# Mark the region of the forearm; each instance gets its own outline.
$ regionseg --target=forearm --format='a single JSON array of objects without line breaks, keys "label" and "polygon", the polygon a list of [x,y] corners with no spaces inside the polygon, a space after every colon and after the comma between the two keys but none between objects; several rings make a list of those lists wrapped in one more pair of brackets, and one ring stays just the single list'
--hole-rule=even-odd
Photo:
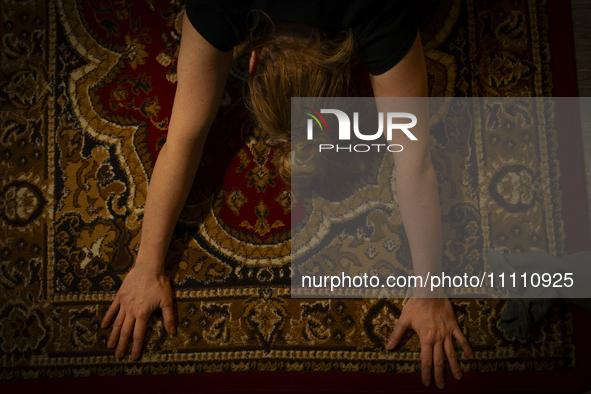
[{"label": "forearm", "polygon": [[163,273],[164,267],[164,262],[174,228],[192,185],[203,150],[203,142],[192,141],[185,144],[174,140],[168,142],[163,146],[153,172],[148,191],[142,227],[141,240],[135,267]]},{"label": "forearm", "polygon": [[212,46],[193,28],[185,13],[177,70],[178,82],[168,132],[167,141],[161,151],[153,172],[148,191],[142,226],[142,236],[135,266],[144,269],[162,272],[164,268],[164,262],[174,228],[192,185],[201,157],[206,137],[216,115],[224,90],[232,57],[232,51],[222,52]]},{"label": "forearm", "polygon": [[422,169],[415,171],[405,171],[397,174],[396,184],[400,210],[404,226],[410,247],[414,270],[414,274],[426,278],[429,272],[431,276],[441,274],[442,240],[441,217],[436,174],[428,156]]}]

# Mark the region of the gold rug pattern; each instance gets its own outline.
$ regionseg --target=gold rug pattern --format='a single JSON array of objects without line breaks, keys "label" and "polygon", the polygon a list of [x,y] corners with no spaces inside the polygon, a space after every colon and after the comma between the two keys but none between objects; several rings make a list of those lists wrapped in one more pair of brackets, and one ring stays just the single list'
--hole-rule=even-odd
[{"label": "gold rug pattern", "polygon": [[[1,71],[0,94],[0,282],[0,379],[17,379],[235,371],[326,371],[411,373],[421,370],[418,336],[409,336],[399,351],[385,352],[384,345],[402,308],[400,299],[291,299],[290,294],[290,228],[291,192],[280,180],[275,169],[276,152],[265,146],[257,132],[241,130],[236,124],[242,115],[240,93],[244,63],[237,59],[193,189],[177,227],[166,265],[173,286],[179,335],[169,338],[158,315],[150,320],[143,357],[135,363],[128,355],[119,361],[106,345],[110,330],[102,330],[99,324],[136,255],[148,182],[158,151],[164,142],[176,81],[175,66],[183,5],[178,0],[106,3],[58,0],[22,2],[7,0],[0,2]],[[552,114],[540,109],[538,127],[530,130],[507,114],[498,114],[501,126],[472,133],[470,125],[480,124],[489,112],[485,108],[462,116],[463,123],[448,126],[441,120],[432,131],[432,156],[439,180],[444,230],[444,261],[459,265],[481,260],[485,246],[508,252],[543,250],[557,255],[566,254],[557,145]],[[421,30],[426,53],[431,96],[545,97],[553,94],[545,1],[520,2],[430,1],[421,2]],[[519,340],[504,332],[498,322],[505,300],[466,300],[453,300],[458,321],[476,353],[477,361],[459,360],[463,371],[508,371],[571,368],[575,365],[573,318],[569,308],[554,308],[527,340]],[[402,259],[407,252],[401,222],[390,224],[388,252]],[[384,222],[376,213],[372,220]]]}]

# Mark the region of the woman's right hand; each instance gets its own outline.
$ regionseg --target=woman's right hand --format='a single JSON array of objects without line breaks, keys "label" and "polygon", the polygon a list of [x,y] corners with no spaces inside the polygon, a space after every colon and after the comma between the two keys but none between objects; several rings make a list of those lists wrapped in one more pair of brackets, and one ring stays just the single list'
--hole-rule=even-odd
[{"label": "woman's right hand", "polygon": [[451,303],[448,298],[410,298],[404,307],[395,328],[390,337],[386,346],[386,350],[391,350],[399,344],[406,330],[410,328],[418,334],[421,348],[421,375],[424,386],[430,387],[433,374],[438,389],[445,389],[444,366],[445,357],[456,380],[461,380],[462,372],[458,362],[453,342],[454,338],[458,341],[466,357],[473,360],[475,355],[468,341],[459,327]]},{"label": "woman's right hand", "polygon": [[176,334],[175,320],[173,310],[172,293],[169,279],[164,273],[151,271],[135,267],[128,272],[117,294],[102,321],[101,328],[106,328],[116,315],[112,331],[107,344],[109,348],[118,347],[115,354],[119,359],[125,354],[130,338],[133,332],[133,347],[131,355],[134,360],[139,358],[148,320],[154,310],[161,308],[165,327],[169,334]]}]

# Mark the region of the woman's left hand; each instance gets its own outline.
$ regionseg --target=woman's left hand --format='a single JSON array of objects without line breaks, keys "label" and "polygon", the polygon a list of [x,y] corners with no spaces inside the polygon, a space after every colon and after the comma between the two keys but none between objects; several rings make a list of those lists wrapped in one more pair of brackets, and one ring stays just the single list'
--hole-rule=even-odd
[{"label": "woman's left hand", "polygon": [[458,341],[467,357],[471,359],[475,357],[468,341],[457,324],[450,301],[446,298],[410,298],[404,307],[397,324],[388,341],[386,349],[391,350],[398,345],[401,339],[408,328],[412,329],[418,334],[421,346],[421,374],[424,385],[429,387],[431,383],[431,369],[434,368],[434,376],[436,384],[439,389],[445,389],[445,382],[443,370],[445,353],[454,377],[459,381],[463,376],[457,360],[452,337]]}]

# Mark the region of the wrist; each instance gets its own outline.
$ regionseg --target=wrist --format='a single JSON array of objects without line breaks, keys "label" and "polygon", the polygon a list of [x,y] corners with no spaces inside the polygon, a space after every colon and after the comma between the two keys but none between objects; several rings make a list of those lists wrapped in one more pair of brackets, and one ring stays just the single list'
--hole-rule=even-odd
[{"label": "wrist", "polygon": [[133,268],[144,273],[148,273],[158,275],[164,275],[164,262],[159,260],[147,260],[138,258],[135,262]]},{"label": "wrist", "polygon": [[413,288],[409,288],[409,290],[407,293],[407,298],[448,298],[444,290],[444,289],[438,287],[433,289],[429,288],[430,287],[425,288],[421,287],[417,287]]}]

